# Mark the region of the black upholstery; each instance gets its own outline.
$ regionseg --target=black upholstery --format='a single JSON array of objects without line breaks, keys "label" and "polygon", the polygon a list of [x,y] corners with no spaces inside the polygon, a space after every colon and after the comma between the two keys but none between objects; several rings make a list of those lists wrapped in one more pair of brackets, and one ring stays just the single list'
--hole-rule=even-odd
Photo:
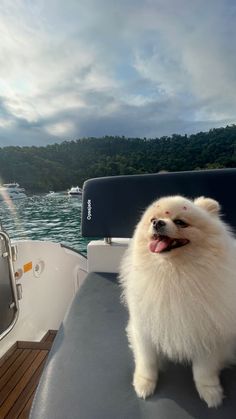
[{"label": "black upholstery", "polygon": [[172,364],[167,365],[166,371],[160,374],[158,386],[154,396],[145,401],[138,399],[131,384],[133,369],[133,361],[125,334],[125,327],[127,320],[127,314],[125,309],[120,303],[120,291],[114,274],[98,274],[94,273],[89,275],[76,297],[57,336],[35,398],[30,418],[37,419],[164,419],[235,419],[236,409],[236,369],[226,370],[221,374],[226,396],[223,406],[217,409],[209,409],[199,397],[194,386],[190,368]]},{"label": "black upholstery", "polygon": [[217,199],[221,203],[223,215],[228,223],[236,229],[236,216],[235,205],[236,197],[234,191],[234,185],[236,185],[236,169],[223,169],[221,170],[199,171],[128,176],[121,176],[93,179],[86,181],[84,185],[83,192],[82,231],[82,235],[88,237],[132,237],[134,228],[144,209],[153,201],[159,197],[163,196],[180,194],[190,198],[197,197],[203,195]]}]

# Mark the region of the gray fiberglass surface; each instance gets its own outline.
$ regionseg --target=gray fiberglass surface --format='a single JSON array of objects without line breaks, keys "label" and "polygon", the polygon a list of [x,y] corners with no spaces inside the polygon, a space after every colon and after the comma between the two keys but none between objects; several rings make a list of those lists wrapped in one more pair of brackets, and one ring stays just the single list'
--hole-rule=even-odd
[{"label": "gray fiberglass surface", "polygon": [[209,409],[199,397],[194,386],[190,367],[177,365],[170,363],[161,374],[155,394],[146,401],[137,398],[132,386],[133,360],[127,341],[125,333],[125,328],[127,320],[127,312],[120,302],[120,289],[117,283],[115,274],[91,273],[88,277],[76,297],[60,329],[48,361],[38,389],[31,413],[31,419],[138,419],[235,419],[236,403],[236,368],[223,371],[221,378],[227,396],[224,401],[223,406],[217,409]]}]

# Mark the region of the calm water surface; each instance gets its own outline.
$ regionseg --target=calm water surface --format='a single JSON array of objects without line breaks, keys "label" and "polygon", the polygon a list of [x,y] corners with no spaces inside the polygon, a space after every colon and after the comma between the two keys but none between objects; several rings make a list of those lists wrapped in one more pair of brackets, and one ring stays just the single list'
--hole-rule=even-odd
[{"label": "calm water surface", "polygon": [[5,229],[8,233],[11,239],[24,239],[47,240],[59,242],[85,253],[88,240],[81,237],[81,197],[72,198],[62,193],[56,193],[52,195],[36,195],[29,197],[12,201],[8,203],[0,201],[0,221]]}]

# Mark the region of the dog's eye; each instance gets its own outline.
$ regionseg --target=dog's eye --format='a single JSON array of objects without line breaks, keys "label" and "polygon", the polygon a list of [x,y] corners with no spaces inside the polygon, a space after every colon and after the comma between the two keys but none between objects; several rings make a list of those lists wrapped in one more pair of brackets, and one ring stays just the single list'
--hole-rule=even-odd
[{"label": "dog's eye", "polygon": [[175,219],[173,222],[178,226],[182,228],[188,227],[188,224],[184,221],[180,219]]}]

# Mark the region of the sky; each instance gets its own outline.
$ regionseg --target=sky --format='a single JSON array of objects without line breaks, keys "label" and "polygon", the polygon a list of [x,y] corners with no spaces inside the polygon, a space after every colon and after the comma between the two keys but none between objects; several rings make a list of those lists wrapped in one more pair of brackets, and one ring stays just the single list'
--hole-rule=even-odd
[{"label": "sky", "polygon": [[117,135],[154,138],[175,133],[188,134],[236,123],[236,0],[60,0],[1,0],[0,5],[0,147],[12,145],[27,146],[42,146],[52,143],[92,136]]}]

